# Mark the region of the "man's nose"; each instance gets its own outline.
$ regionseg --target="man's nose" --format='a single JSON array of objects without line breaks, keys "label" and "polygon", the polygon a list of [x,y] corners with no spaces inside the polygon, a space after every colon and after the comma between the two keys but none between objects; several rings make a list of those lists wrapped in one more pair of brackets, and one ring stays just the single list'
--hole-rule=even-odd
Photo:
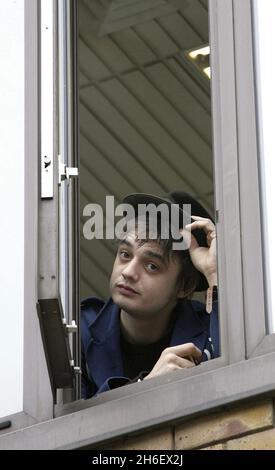
[{"label": "man's nose", "polygon": [[136,281],[138,278],[139,274],[138,269],[138,265],[137,260],[134,259],[130,260],[124,268],[122,272],[122,276],[125,278],[130,278]]}]

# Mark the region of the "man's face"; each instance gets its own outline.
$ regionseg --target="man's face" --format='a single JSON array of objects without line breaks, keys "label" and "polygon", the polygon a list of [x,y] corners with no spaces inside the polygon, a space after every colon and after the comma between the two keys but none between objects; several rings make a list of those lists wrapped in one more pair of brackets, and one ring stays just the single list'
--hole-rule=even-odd
[{"label": "man's face", "polygon": [[130,232],[125,239],[119,245],[110,281],[110,288],[113,301],[123,310],[133,316],[142,318],[147,317],[147,318],[159,315],[169,315],[175,306],[179,297],[183,297],[183,290],[179,287],[178,277],[181,269],[179,260],[176,256],[168,260],[164,258],[162,247],[156,241],[150,241],[140,245],[136,238],[135,232]]}]

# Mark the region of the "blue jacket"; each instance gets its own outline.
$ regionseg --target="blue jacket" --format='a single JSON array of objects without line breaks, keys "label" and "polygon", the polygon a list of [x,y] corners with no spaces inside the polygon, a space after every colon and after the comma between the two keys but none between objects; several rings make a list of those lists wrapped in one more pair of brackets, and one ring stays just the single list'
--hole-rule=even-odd
[{"label": "blue jacket", "polygon": [[[82,351],[82,398],[88,398],[99,393],[130,383],[130,379],[124,376],[122,358],[120,346],[120,309],[110,298],[106,303],[95,297],[91,297],[84,300],[81,305],[82,310],[81,321]],[[177,302],[176,311],[176,319],[171,338],[170,347],[189,342],[194,343],[203,353],[203,361],[219,356],[219,335],[217,302],[213,302],[213,310],[210,315],[205,312],[205,307],[201,302],[186,300]]]}]

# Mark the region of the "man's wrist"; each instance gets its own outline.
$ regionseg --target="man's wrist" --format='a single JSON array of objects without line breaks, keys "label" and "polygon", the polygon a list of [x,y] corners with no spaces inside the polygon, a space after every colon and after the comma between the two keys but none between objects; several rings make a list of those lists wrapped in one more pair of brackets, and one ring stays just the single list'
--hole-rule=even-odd
[{"label": "man's wrist", "polygon": [[208,276],[206,276],[206,277],[209,287],[217,286],[217,273],[214,273]]}]

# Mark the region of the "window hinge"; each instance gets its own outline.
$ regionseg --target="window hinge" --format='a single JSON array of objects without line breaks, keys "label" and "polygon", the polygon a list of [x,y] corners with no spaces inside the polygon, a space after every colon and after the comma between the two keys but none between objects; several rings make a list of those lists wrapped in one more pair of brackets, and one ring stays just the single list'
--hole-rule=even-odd
[{"label": "window hinge", "polygon": [[74,167],[67,167],[61,160],[61,155],[58,156],[59,166],[59,183],[60,185],[62,181],[67,180],[68,180],[73,177],[78,177],[79,173],[78,168]]}]

